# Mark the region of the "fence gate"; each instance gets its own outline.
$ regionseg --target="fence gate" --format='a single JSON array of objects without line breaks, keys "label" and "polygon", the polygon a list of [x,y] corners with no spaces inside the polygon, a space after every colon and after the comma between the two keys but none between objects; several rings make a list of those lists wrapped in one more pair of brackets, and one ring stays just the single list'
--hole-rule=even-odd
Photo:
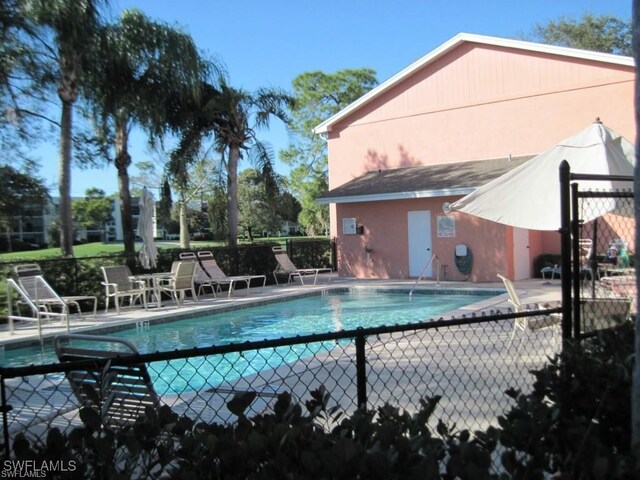
[{"label": "fence gate", "polygon": [[[614,327],[636,313],[636,279],[634,263],[635,232],[633,176],[571,174],[568,162],[563,162],[560,168],[562,226],[561,230],[563,337],[579,339],[593,334],[597,331]],[[580,180],[591,181],[602,181],[603,190],[580,190]]]}]

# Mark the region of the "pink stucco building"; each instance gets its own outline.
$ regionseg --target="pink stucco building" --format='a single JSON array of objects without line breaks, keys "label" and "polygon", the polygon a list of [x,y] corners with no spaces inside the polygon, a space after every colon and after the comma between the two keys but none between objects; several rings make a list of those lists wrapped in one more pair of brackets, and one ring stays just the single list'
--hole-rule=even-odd
[{"label": "pink stucco building", "polygon": [[[331,235],[337,239],[339,275],[366,278],[416,278],[434,253],[446,267],[446,279],[468,278],[455,266],[455,246],[465,244],[473,254],[473,267],[468,277],[472,281],[494,281],[498,271],[516,279],[533,277],[533,260],[542,253],[559,253],[559,233],[516,229],[460,213],[445,213],[445,206],[586,127],[598,116],[606,126],[633,142],[635,138],[633,89],[635,72],[633,58],[485,36],[459,34],[383,83],[314,129],[328,140],[329,192],[318,201],[331,204]],[[435,278],[436,272],[429,268],[425,275]]]}]

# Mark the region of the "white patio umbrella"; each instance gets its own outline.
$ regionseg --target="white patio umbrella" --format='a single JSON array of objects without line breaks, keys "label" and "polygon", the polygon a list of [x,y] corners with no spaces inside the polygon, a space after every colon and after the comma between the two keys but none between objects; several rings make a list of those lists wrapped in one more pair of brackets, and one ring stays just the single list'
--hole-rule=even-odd
[{"label": "white patio umbrella", "polygon": [[[572,173],[633,176],[635,161],[634,145],[596,120],[592,125],[518,167],[486,184],[451,205],[452,210],[466,213],[503,224],[527,229],[552,231],[561,228],[559,169],[560,163],[564,160],[568,161]],[[631,188],[632,184],[628,182],[580,181],[580,190],[606,190]],[[586,222],[615,209],[615,200],[607,202],[600,201],[597,209],[584,209],[581,216]]]},{"label": "white patio umbrella", "polygon": [[143,242],[142,247],[139,253],[139,259],[142,265],[146,270],[156,266],[158,251],[154,241],[153,219],[155,202],[152,196],[146,187],[144,187],[139,202],[139,214],[137,231]]}]

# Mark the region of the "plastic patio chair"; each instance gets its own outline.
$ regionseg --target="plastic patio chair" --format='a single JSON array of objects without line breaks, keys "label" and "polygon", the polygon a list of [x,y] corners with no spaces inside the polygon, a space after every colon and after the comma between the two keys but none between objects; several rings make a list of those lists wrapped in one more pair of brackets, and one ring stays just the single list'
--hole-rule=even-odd
[{"label": "plastic patio chair", "polygon": [[157,279],[159,292],[168,292],[179,307],[183,304],[186,297],[186,292],[191,291],[193,301],[198,304],[198,299],[195,288],[195,269],[198,262],[190,261],[178,261],[172,263],[172,271],[170,275]]},{"label": "plastic patio chair", "polygon": [[203,268],[195,252],[183,252],[179,254],[180,260],[185,260],[197,262],[195,269],[194,282],[198,287],[198,296],[202,296],[204,288],[210,288],[215,297],[220,290],[220,286],[219,282],[212,278]]},{"label": "plastic patio chair", "polygon": [[312,275],[314,276],[313,286],[317,283],[318,274],[322,272],[331,272],[332,268],[310,268],[298,269],[293,263],[284,249],[279,246],[274,246],[272,250],[278,263],[273,273],[276,284],[278,283],[277,278],[277,273],[281,271],[289,275],[287,283],[290,283],[294,277],[298,276],[303,286],[304,284],[303,276]]},{"label": "plastic patio chair", "polygon": [[67,372],[66,377],[74,394],[82,406],[94,407],[101,415],[104,423],[121,426],[134,422],[140,415],[144,414],[147,407],[158,408],[161,403],[153,385],[145,363],[138,363],[127,365],[114,365],[110,362],[103,364],[85,362],[92,359],[110,359],[135,355],[139,353],[135,345],[124,339],[114,337],[78,334],[66,334],[54,337],[54,348],[60,362],[72,362],[84,360],[82,365]]},{"label": "plastic patio chair", "polygon": [[[551,316],[527,317],[519,317],[514,319],[514,325],[507,348],[509,350],[514,340],[516,333],[520,330],[523,334],[519,343],[517,351],[519,352],[524,340],[524,336],[528,333],[550,328],[554,328],[554,342],[560,335],[560,324],[561,318],[555,314]],[[531,306],[527,305],[523,305],[519,297],[511,280],[500,274],[496,274],[503,282],[509,297],[508,302],[513,306],[515,313],[526,312],[534,312],[541,309],[538,304]]]},{"label": "plastic patio chair", "polygon": [[120,314],[121,299],[125,298],[129,298],[131,306],[139,299],[145,309],[147,309],[146,294],[147,292],[146,283],[140,280],[136,280],[127,265],[118,265],[116,266],[105,266],[101,267],[105,281],[101,283],[106,289],[105,312],[108,312],[110,300],[113,297],[117,313]]}]

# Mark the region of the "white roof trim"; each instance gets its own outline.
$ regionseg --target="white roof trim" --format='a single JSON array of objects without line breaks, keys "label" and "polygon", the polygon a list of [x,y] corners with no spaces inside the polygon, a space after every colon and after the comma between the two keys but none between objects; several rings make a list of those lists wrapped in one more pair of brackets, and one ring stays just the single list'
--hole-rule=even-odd
[{"label": "white roof trim", "polygon": [[320,198],[315,201],[319,204],[344,203],[353,203],[379,201],[439,197],[465,195],[472,193],[477,188],[471,187],[464,188],[447,189],[435,190],[416,191],[408,192],[399,192],[379,194],[350,196],[330,197]]},{"label": "white roof trim", "polygon": [[337,113],[314,128],[313,133],[322,134],[331,131],[331,127],[336,123],[370,101],[428,64],[432,62],[464,42],[470,42],[496,46],[544,53],[628,66],[634,66],[634,59],[631,57],[551,45],[475,34],[460,33],[444,43],[385,81]]}]

